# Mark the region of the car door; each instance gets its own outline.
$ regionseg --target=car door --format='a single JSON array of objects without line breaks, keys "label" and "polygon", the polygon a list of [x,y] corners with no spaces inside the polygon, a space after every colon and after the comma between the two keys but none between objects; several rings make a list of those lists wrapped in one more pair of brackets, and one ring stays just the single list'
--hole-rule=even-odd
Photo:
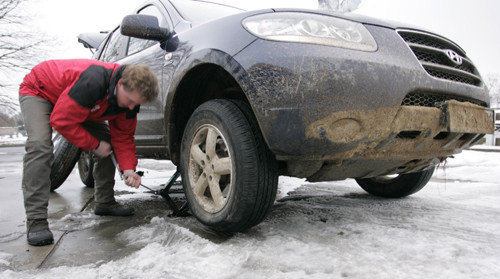
[{"label": "car door", "polygon": [[[141,109],[138,115],[138,123],[135,135],[135,141],[140,155],[154,155],[154,153],[165,153],[166,143],[166,135],[164,125],[164,110],[162,105],[164,96],[161,89],[163,88],[162,73],[163,65],[165,57],[165,52],[160,46],[158,41],[133,38],[128,38],[126,50],[126,55],[117,63],[126,64],[147,64],[158,77],[159,83],[160,93],[155,101],[141,105]],[[138,11],[139,14],[151,15],[157,17],[161,27],[172,29],[169,17],[163,14],[157,6],[153,5],[148,5]],[[162,154],[158,157],[164,156]]]}]

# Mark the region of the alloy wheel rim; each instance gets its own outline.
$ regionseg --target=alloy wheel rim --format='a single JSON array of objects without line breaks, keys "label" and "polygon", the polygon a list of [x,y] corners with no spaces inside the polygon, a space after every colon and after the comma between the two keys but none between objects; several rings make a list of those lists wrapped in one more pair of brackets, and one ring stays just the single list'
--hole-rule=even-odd
[{"label": "alloy wheel rim", "polygon": [[195,134],[191,143],[189,154],[189,177],[193,194],[198,204],[206,211],[210,213],[215,213],[223,209],[227,203],[232,187],[232,163],[230,151],[227,142],[221,132],[215,126],[206,124],[200,127]]}]

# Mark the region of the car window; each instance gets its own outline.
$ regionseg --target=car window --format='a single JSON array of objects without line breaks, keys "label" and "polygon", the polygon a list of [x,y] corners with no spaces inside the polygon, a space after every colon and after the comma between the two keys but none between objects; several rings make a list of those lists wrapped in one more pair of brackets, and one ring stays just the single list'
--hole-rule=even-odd
[{"label": "car window", "polygon": [[102,61],[109,62],[114,62],[121,58],[124,53],[125,41],[128,38],[122,35],[121,36],[120,29],[118,28],[109,36],[111,36],[108,40],[108,42],[102,54],[101,59]]},{"label": "car window", "polygon": [[[151,46],[155,44],[159,43],[158,41],[141,39],[131,37],[129,43],[127,55],[131,55]],[[154,16],[158,19],[160,27],[169,28],[167,21],[160,11],[155,6],[151,5],[141,10],[139,14],[149,15]]]}]

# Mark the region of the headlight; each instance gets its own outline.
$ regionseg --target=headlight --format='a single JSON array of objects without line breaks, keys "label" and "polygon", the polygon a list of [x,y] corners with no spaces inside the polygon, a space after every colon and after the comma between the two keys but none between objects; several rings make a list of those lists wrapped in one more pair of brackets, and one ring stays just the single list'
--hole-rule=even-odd
[{"label": "headlight", "polygon": [[246,30],[258,37],[269,40],[306,43],[325,45],[364,51],[377,51],[377,44],[369,32],[362,24],[334,17],[320,15],[309,13],[285,12],[277,12],[275,13],[263,14],[249,17],[243,20],[242,24]]}]

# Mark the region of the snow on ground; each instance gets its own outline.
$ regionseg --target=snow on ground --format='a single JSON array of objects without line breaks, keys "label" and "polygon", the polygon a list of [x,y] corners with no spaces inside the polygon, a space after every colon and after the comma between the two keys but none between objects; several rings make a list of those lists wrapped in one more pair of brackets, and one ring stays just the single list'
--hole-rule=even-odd
[{"label": "snow on ground", "polygon": [[20,145],[24,145],[26,141],[27,137],[19,135],[13,135],[12,137],[10,136],[0,136],[0,146],[5,146]]},{"label": "snow on ground", "polygon": [[9,266],[10,264],[10,259],[14,256],[8,253],[0,252],[0,267],[5,266]]},{"label": "snow on ground", "polygon": [[110,217],[98,218],[102,216],[98,216],[90,212],[86,212],[84,213],[77,213],[69,214],[65,216],[58,220],[53,220],[55,221],[50,220],[50,229],[57,231],[77,231],[87,229],[112,220]]},{"label": "snow on ground", "polygon": [[[302,179],[280,177],[278,199],[272,212],[266,220],[246,233],[210,238],[186,229],[194,222],[194,218],[181,218],[153,217],[149,224],[128,229],[117,236],[139,250],[119,260],[80,266],[61,266],[56,268],[17,272],[7,269],[12,255],[0,253],[0,278],[233,278],[462,278],[497,278],[500,273],[500,175],[500,152],[464,151],[438,168],[432,180],[422,191],[406,199],[388,200],[367,195],[353,180],[333,182],[309,183]],[[166,161],[140,160],[139,168],[147,171],[147,184],[158,185],[161,169],[174,171],[173,166]],[[89,215],[68,215],[54,225],[69,229],[85,229],[95,225],[96,219]],[[144,188],[119,199],[149,199],[152,195],[142,193]]]}]

